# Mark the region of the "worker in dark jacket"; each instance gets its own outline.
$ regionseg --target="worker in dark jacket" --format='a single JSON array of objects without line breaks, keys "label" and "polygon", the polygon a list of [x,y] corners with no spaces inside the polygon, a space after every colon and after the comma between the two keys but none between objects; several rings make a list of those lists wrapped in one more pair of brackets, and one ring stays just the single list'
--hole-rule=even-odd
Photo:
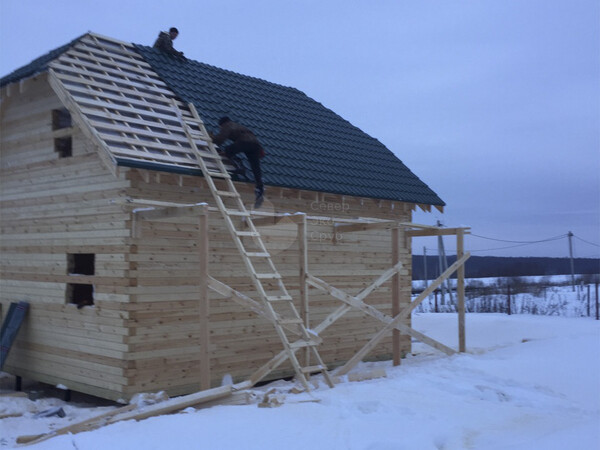
[{"label": "worker in dark jacket", "polygon": [[177,37],[179,33],[177,28],[171,27],[168,33],[161,31],[153,46],[153,47],[161,50],[162,51],[178,57],[184,57],[183,52],[175,50],[173,46],[173,42]]},{"label": "worker in dark jacket", "polygon": [[244,152],[249,162],[254,176],[255,184],[255,208],[260,208],[264,199],[264,187],[262,179],[262,175],[260,159],[264,156],[264,151],[259,141],[252,131],[246,127],[233,121],[228,117],[224,116],[219,121],[220,130],[216,136],[211,136],[213,141],[217,146],[228,140],[234,142],[223,149],[226,155],[232,162],[236,168],[236,173],[241,174],[245,176],[245,170],[238,154]]}]

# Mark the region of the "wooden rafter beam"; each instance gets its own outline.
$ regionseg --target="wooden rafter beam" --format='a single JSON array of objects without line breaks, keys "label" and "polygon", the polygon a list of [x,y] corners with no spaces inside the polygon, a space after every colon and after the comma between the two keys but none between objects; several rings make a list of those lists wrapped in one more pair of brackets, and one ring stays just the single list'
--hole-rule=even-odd
[{"label": "wooden rafter beam", "polygon": [[456,235],[461,231],[465,234],[470,234],[470,228],[428,228],[430,229],[406,230],[406,234],[411,237],[437,236]]},{"label": "wooden rafter beam", "polygon": [[354,232],[371,230],[380,229],[389,229],[394,228],[399,226],[399,222],[395,221],[385,221],[383,222],[357,223],[353,224],[340,224],[336,223],[335,228],[336,232]]}]

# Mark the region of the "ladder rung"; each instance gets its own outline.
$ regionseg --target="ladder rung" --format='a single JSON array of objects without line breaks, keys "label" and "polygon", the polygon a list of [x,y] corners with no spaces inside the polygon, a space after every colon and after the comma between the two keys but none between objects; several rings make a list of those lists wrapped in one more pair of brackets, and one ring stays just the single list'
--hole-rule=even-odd
[{"label": "ladder rung", "polygon": [[287,318],[285,319],[280,319],[277,321],[279,324],[286,325],[296,325],[303,324],[303,320],[299,318]]},{"label": "ladder rung", "polygon": [[269,258],[270,256],[270,254],[265,252],[245,252],[246,256],[250,257],[265,258]]},{"label": "ladder rung", "polygon": [[255,274],[256,278],[259,279],[280,279],[281,277],[282,276],[278,273],[262,273],[258,274]]},{"label": "ladder rung", "polygon": [[317,365],[313,366],[309,366],[303,367],[301,368],[302,372],[307,373],[321,372],[327,370],[327,367],[322,365]]},{"label": "ladder rung", "polygon": [[308,347],[317,346],[318,344],[317,342],[313,341],[308,341],[298,340],[300,341],[293,342],[289,344],[292,349]]},{"label": "ladder rung", "polygon": [[216,194],[222,197],[240,197],[239,193],[238,192],[222,191],[216,191]]},{"label": "ladder rung", "polygon": [[265,297],[267,301],[271,302],[272,301],[291,301],[292,299],[292,297],[288,295],[266,295]]},{"label": "ladder rung", "polygon": [[202,152],[198,151],[197,154],[201,156],[204,159],[212,159],[216,160],[218,159],[222,159],[220,155],[206,152]]},{"label": "ladder rung", "polygon": [[246,217],[250,216],[250,213],[246,211],[227,210],[225,210],[228,215],[235,216],[242,216]]},{"label": "ladder rung", "polygon": [[261,235],[257,232],[249,231],[235,231],[236,235],[240,237],[257,237]]},{"label": "ladder rung", "polygon": [[211,171],[207,170],[207,173],[212,177],[218,177],[228,179],[232,178],[231,177],[228,173],[213,171]]}]

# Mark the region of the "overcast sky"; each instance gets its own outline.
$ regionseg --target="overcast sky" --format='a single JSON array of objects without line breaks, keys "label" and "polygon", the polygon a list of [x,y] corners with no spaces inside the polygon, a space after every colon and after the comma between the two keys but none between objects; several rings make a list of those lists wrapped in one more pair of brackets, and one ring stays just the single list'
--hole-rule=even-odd
[{"label": "overcast sky", "polygon": [[[564,236],[572,230],[575,257],[600,257],[600,0],[484,0],[480,1],[322,0],[212,0],[170,1],[0,0],[0,76],[4,75],[88,31],[130,42],[152,45],[159,31],[176,25],[181,32],[174,46],[193,59],[302,90],[387,146],[447,203],[444,213],[415,213],[414,222],[434,225],[438,219],[446,226],[471,226],[473,235],[465,243],[474,255],[521,256],[568,256],[567,237],[529,245],[518,244]],[[414,240],[414,253],[435,252],[436,244],[431,240]],[[447,238],[446,250],[452,254],[455,240]]]}]

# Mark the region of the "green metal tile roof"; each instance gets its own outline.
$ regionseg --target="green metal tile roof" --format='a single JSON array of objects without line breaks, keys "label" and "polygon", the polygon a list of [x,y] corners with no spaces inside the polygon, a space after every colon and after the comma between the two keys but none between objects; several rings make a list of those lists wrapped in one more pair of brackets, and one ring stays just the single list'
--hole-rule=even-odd
[{"label": "green metal tile roof", "polygon": [[444,202],[385,146],[321,104],[298,90],[191,60],[183,60],[166,54],[151,47],[136,45],[137,50],[167,84],[182,100],[193,103],[209,129],[216,131],[218,119],[226,115],[252,129],[266,149],[267,156],[262,160],[265,184],[270,185],[414,203],[443,206]]},{"label": "green metal tile roof", "polygon": [[[298,90],[194,61],[175,58],[151,47],[135,45],[137,51],[179,98],[187,102],[193,102],[209,130],[216,131],[218,119],[225,114],[252,129],[266,148],[267,156],[262,160],[265,184],[269,185],[340,194],[439,206],[445,206],[444,202],[385,146],[321,104]],[[76,43],[81,37],[40,57],[0,79],[0,86],[46,71],[48,64]]]}]

